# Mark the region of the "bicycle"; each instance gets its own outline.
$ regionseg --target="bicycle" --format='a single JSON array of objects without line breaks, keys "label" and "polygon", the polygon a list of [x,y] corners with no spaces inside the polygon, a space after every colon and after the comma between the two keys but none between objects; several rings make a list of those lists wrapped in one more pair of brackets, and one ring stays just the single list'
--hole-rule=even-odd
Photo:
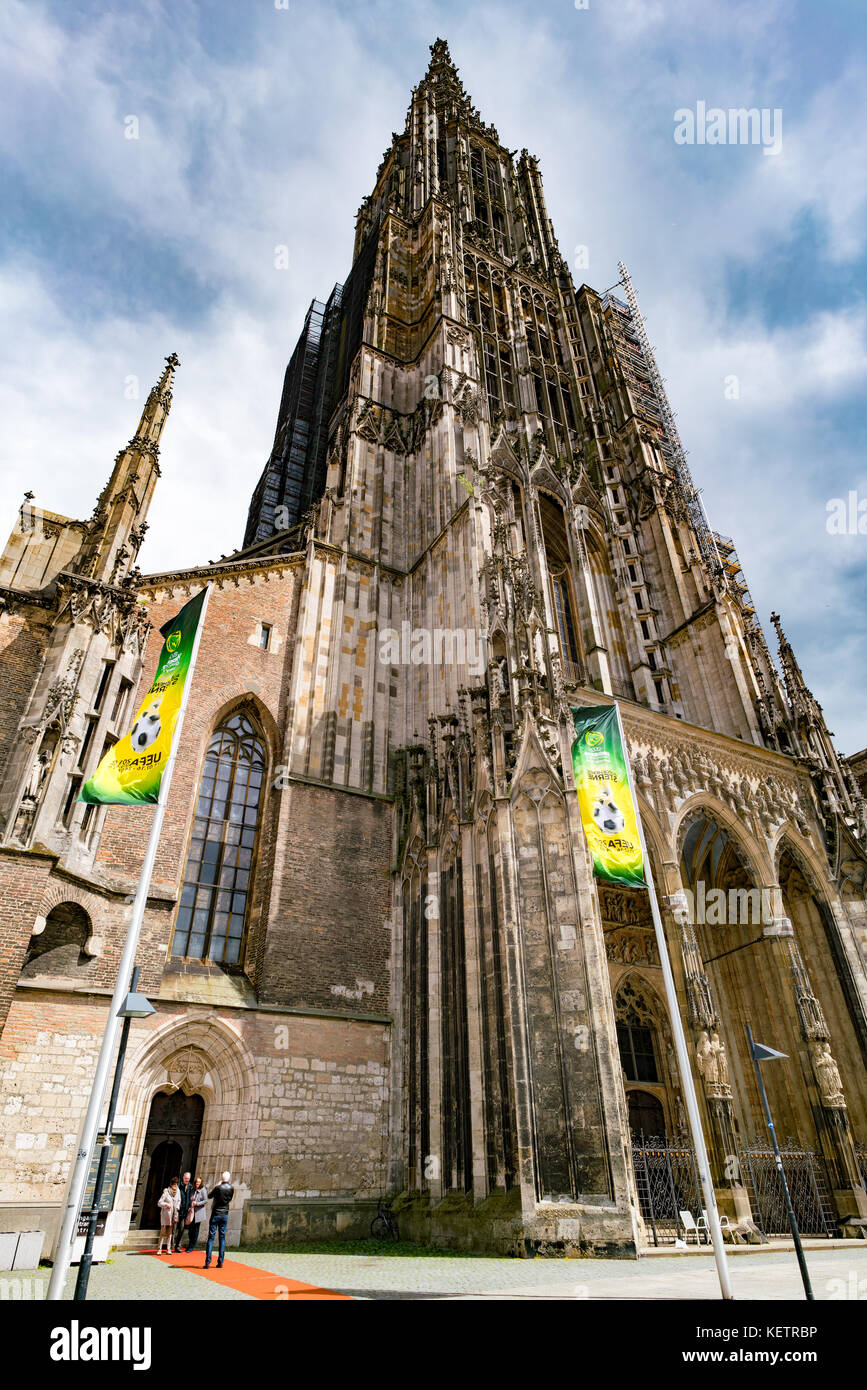
[{"label": "bicycle", "polygon": [[370,1232],[372,1239],[385,1240],[391,1239],[397,1242],[400,1238],[397,1218],[393,1215],[389,1204],[380,1199],[378,1205],[378,1213],[371,1223]]}]

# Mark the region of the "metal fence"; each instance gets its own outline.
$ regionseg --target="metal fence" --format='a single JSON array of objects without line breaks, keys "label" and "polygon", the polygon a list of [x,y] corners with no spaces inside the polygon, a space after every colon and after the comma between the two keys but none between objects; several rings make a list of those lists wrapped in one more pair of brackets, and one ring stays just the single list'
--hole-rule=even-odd
[{"label": "metal fence", "polygon": [[[817,1154],[795,1140],[789,1139],[781,1148],[781,1158],[794,1212],[801,1232],[808,1235],[832,1236],[835,1232],[836,1223],[828,1190],[823,1162]],[[752,1143],[740,1152],[741,1174],[749,1194],[754,1222],[766,1237],[790,1235],[790,1225],[783,1187],[773,1150],[764,1144]]]},{"label": "metal fence", "polygon": [[[689,1141],[669,1136],[647,1136],[640,1134],[632,1139],[632,1161],[640,1207],[649,1239],[656,1246],[673,1243],[687,1235],[680,1214],[687,1211],[696,1223],[704,1212],[693,1146]],[[781,1157],[792,1204],[802,1234],[833,1237],[837,1228],[822,1158],[797,1140],[788,1139],[781,1147]],[[783,1187],[772,1148],[755,1140],[739,1152],[741,1177],[749,1196],[754,1223],[765,1237],[788,1237],[791,1231]],[[867,1183],[867,1147],[858,1145],[855,1153],[863,1176]]]},{"label": "metal fence", "polygon": [[703,1213],[693,1147],[681,1139],[668,1136],[633,1136],[632,1149],[633,1166],[641,1212],[648,1234],[654,1245],[671,1244],[685,1235],[679,1212],[688,1211],[696,1222]]}]

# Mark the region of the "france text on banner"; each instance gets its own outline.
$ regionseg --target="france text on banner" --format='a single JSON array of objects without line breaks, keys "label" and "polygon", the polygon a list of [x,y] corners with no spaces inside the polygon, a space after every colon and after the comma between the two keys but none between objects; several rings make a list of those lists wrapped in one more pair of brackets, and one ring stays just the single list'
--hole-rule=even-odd
[{"label": "france text on banner", "polygon": [[161,782],[171,754],[172,740],[185,683],[189,676],[191,658],[206,592],[202,590],[181,609],[160,631],[165,638],[152,684],[140,708],[130,731],[111,748],[82,789],[79,799],[87,803],[118,804],[154,803],[158,801]]},{"label": "france text on banner", "polygon": [[592,855],[595,875],[611,883],[645,887],[643,858],[635,808],[630,789],[625,753],[619,731],[616,706],[597,706],[572,710],[576,732],[573,748],[573,766],[583,827]]}]

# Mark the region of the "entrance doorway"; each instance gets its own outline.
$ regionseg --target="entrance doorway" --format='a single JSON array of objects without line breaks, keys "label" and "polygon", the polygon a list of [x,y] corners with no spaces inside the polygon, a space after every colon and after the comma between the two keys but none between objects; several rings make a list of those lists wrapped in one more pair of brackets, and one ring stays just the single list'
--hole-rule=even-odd
[{"label": "entrance doorway", "polygon": [[188,1095],[176,1090],[174,1094],[158,1093],[153,1099],[147,1129],[135,1203],[140,1207],[138,1225],[142,1229],[156,1229],[160,1220],[158,1204],[160,1195],[173,1177],[179,1177],[187,1170],[194,1176],[202,1129],[205,1102],[199,1094]]},{"label": "entrance doorway", "polygon": [[628,1116],[630,1128],[634,1137],[642,1136],[662,1137],[666,1132],[663,1106],[657,1096],[644,1090],[630,1089],[627,1093]]}]

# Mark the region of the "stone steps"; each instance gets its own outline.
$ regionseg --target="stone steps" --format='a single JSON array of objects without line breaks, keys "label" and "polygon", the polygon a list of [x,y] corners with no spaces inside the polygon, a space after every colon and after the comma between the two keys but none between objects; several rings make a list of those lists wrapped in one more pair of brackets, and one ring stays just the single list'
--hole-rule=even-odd
[{"label": "stone steps", "polygon": [[122,1242],[113,1248],[119,1252],[127,1253],[151,1249],[156,1249],[159,1239],[159,1229],[139,1229],[135,1228],[128,1231]]}]

